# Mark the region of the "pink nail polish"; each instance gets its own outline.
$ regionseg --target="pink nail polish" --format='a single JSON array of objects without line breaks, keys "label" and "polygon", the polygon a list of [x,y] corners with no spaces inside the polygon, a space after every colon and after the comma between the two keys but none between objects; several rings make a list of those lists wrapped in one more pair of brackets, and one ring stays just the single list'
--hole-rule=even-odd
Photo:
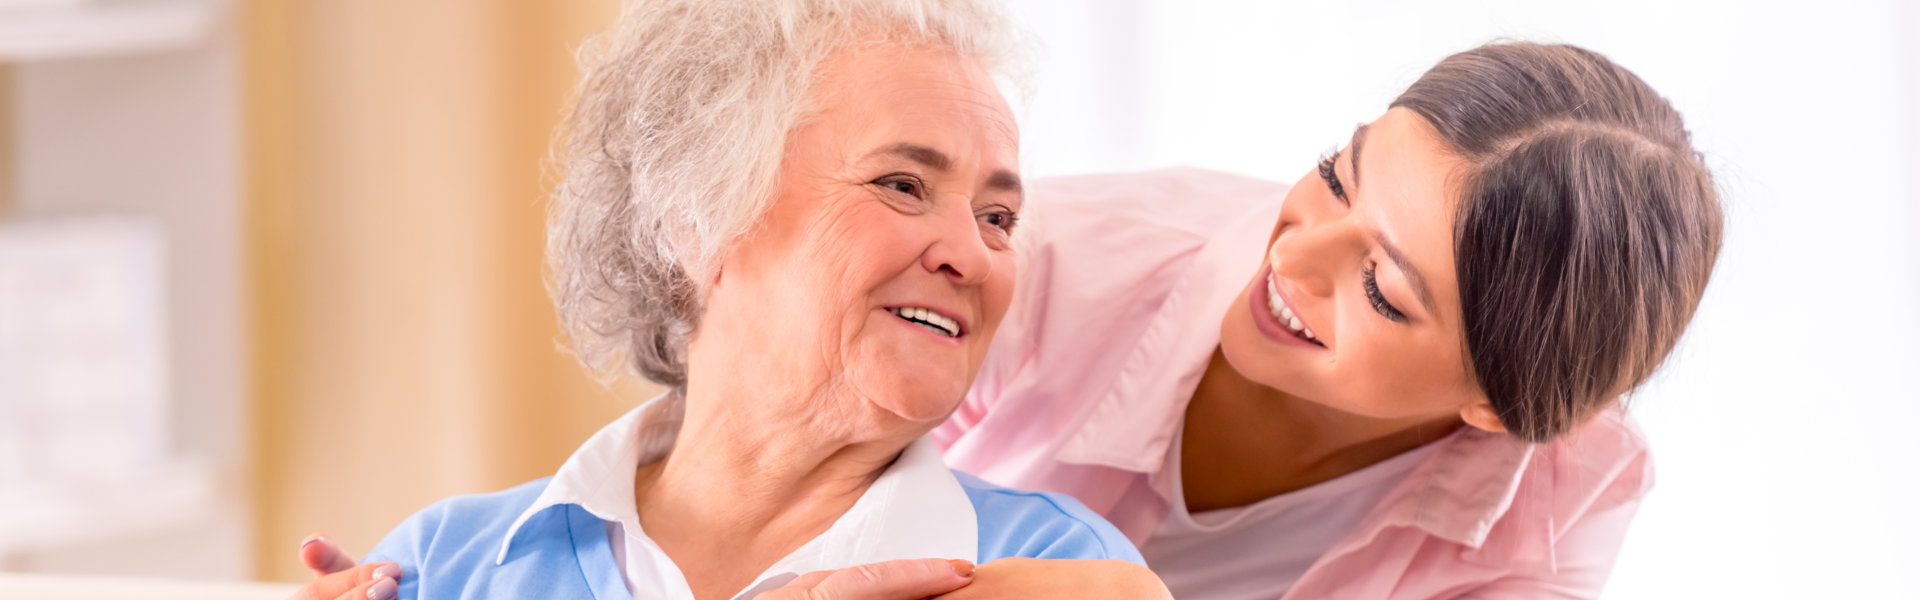
[{"label": "pink nail polish", "polygon": [[376,579],[382,578],[397,579],[401,576],[401,570],[397,565],[389,564],[385,564],[375,568],[371,575]]},{"label": "pink nail polish", "polygon": [[397,584],[392,578],[381,578],[368,588],[367,597],[371,600],[391,600],[397,596]]}]

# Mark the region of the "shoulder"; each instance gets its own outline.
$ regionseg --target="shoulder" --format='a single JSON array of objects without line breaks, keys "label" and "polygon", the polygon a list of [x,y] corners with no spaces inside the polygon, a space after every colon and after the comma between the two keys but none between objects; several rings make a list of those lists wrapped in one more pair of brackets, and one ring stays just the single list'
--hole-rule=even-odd
[{"label": "shoulder", "polygon": [[1022,226],[1031,226],[1021,237],[1019,279],[1014,302],[995,341],[996,360],[1028,356],[1046,344],[1067,352],[1070,365],[1107,363],[1086,354],[1092,347],[1120,351],[1147,329],[1151,318],[1202,258],[1202,250],[1225,239],[1249,236],[1225,234],[1252,220],[1263,222],[1250,236],[1262,245],[1288,189],[1288,185],[1222,172],[1180,168],[1144,172],[1045,178],[1032,184]]},{"label": "shoulder", "polygon": [[1152,217],[1154,222],[1177,228],[1203,228],[1212,221],[1233,216],[1243,208],[1278,202],[1289,188],[1286,184],[1231,173],[1186,167],[1147,171],[1047,177],[1032,182],[1029,201],[1043,208],[1072,207],[1077,210],[1115,216],[1124,215]]},{"label": "shoulder", "polygon": [[1556,501],[1556,517],[1561,524],[1569,524],[1585,513],[1602,511],[1636,503],[1652,488],[1654,481],[1653,464],[1649,444],[1637,423],[1622,410],[1610,409],[1597,415],[1587,423],[1548,445],[1552,468],[1551,484]]},{"label": "shoulder", "polygon": [[1288,185],[1234,174],[1190,168],[1177,168],[1133,173],[1101,174],[1043,178],[1031,184],[1023,224],[1031,228],[1027,239],[1032,260],[1042,262],[1079,256],[1096,257],[1107,270],[1135,265],[1150,268],[1202,246],[1224,226],[1245,217],[1251,211],[1280,205],[1284,198]]},{"label": "shoulder", "polygon": [[[508,530],[526,508],[532,505],[548,485],[549,478],[542,478],[508,489],[490,493],[461,495],[440,500],[409,517],[391,532],[368,555],[365,560],[393,560],[404,564],[415,563],[430,555],[463,554],[484,549],[489,545],[498,548]],[[484,552],[475,552],[475,556],[488,555]]]},{"label": "shoulder", "polygon": [[1010,557],[1078,559],[1115,559],[1144,564],[1139,552],[1114,526],[1070,496],[1054,493],[1019,490],[998,486],[957,470],[954,474],[974,506],[979,526],[979,558],[981,562]]}]

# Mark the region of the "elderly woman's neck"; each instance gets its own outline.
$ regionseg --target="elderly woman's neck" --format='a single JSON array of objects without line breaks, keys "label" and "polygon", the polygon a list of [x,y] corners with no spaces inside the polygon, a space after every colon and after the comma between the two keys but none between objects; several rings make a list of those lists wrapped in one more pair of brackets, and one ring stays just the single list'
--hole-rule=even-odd
[{"label": "elderly woman's neck", "polygon": [[[722,494],[726,500],[779,508],[804,499],[842,491],[857,498],[913,439],[924,433],[866,422],[873,417],[837,414],[823,407],[845,404],[833,402],[775,402],[763,397],[728,400],[690,396],[678,438],[667,458],[654,465],[664,492],[671,493],[682,484],[706,494]],[[736,519],[743,515],[736,509],[728,513]]]},{"label": "elderly woman's neck", "polygon": [[731,397],[689,390],[684,423],[668,457],[637,470],[634,497],[645,533],[663,548],[690,577],[715,564],[735,564],[749,578],[824,531],[845,514],[920,431],[861,436],[900,427],[881,427],[854,415],[836,415],[820,407],[847,405],[839,402],[777,401],[763,397]]}]

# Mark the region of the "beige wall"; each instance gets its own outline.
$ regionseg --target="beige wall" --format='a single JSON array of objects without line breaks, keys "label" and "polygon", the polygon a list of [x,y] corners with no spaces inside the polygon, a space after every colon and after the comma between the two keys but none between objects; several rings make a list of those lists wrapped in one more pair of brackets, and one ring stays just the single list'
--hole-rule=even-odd
[{"label": "beige wall", "polygon": [[575,75],[570,52],[585,35],[611,22],[613,0],[555,2],[336,0],[317,2],[251,0],[242,4],[247,108],[248,216],[253,344],[254,456],[257,572],[269,580],[305,578],[294,559],[295,544],[311,530],[327,530],[357,555],[418,508],[451,494],[495,490],[548,474],[593,430],[650,394],[637,384],[613,393],[597,388],[557,346],[558,331],[540,280],[546,147]]}]

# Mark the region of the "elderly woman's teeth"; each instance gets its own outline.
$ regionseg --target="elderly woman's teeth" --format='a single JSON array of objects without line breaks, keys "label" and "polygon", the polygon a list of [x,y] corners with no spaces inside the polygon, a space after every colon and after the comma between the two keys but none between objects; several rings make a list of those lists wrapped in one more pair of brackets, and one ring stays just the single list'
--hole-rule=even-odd
[{"label": "elderly woman's teeth", "polygon": [[908,307],[887,309],[897,316],[920,325],[947,337],[958,337],[960,331],[957,322],[953,320],[926,309]]}]

